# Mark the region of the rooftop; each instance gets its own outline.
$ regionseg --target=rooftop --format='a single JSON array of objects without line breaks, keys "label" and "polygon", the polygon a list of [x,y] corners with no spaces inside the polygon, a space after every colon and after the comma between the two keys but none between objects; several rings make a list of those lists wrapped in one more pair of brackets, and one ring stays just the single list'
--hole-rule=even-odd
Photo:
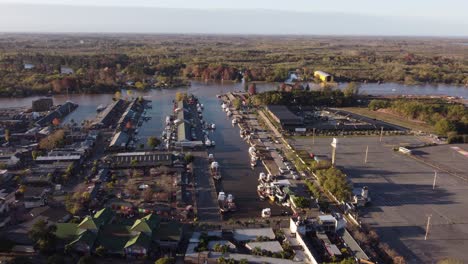
[{"label": "rooftop", "polygon": [[233,232],[234,239],[238,241],[252,241],[261,236],[263,237],[267,237],[270,239],[274,239],[275,235],[272,228],[253,228],[251,229],[235,229]]}]

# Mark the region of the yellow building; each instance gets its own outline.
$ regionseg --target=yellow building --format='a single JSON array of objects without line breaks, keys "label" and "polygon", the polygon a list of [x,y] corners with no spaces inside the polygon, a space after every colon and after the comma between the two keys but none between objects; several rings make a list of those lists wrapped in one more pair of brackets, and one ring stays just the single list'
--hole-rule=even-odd
[{"label": "yellow building", "polygon": [[319,79],[323,82],[333,82],[333,76],[325,72],[321,71],[315,71],[314,74],[314,78],[318,78]]}]

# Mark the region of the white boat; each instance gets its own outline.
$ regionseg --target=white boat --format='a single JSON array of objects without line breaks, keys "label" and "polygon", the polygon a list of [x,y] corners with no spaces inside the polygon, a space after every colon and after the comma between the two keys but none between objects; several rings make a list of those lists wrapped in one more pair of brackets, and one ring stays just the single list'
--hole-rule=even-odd
[{"label": "white boat", "polygon": [[227,108],[227,106],[223,101],[223,104],[221,106],[223,110]]},{"label": "white boat", "polygon": [[215,141],[213,139],[211,142],[211,146],[215,147],[213,146],[215,146]]},{"label": "white boat", "polygon": [[212,124],[211,125],[211,129],[216,129],[216,125],[214,123]]},{"label": "white boat", "polygon": [[211,140],[207,138],[205,142],[205,145],[208,146],[208,147],[212,145],[212,144]]},{"label": "white boat", "polygon": [[104,108],[105,110],[107,106],[105,105],[100,104],[96,109],[97,112],[100,112],[104,110]]},{"label": "white boat", "polygon": [[210,153],[208,156],[208,160],[210,161],[214,161],[214,155]]},{"label": "white boat", "polygon": [[171,120],[170,116],[166,116],[166,122],[165,120],[166,126],[169,126],[171,124]]},{"label": "white boat", "polygon": [[227,114],[228,117],[232,116],[232,112],[230,111],[228,111]]},{"label": "white boat", "polygon": [[237,119],[233,119],[232,121],[232,125],[238,124],[237,123]]},{"label": "white boat", "polygon": [[210,170],[212,177],[216,180],[220,180],[221,178],[221,176],[219,168],[219,163],[215,161],[213,161],[210,166]]},{"label": "white boat", "polygon": [[271,217],[271,210],[270,208],[266,208],[262,210],[261,214],[262,218],[267,218]]}]

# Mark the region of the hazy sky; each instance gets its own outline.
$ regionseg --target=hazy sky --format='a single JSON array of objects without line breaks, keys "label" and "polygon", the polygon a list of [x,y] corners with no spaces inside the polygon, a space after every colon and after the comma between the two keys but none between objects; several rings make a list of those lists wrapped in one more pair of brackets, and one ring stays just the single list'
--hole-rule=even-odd
[{"label": "hazy sky", "polygon": [[[131,32],[197,33],[222,33],[275,34],[311,34],[380,35],[439,35],[468,36],[468,0],[295,0],[129,0],[0,0],[0,31],[59,32]],[[167,23],[176,19],[181,20],[174,23]],[[328,27],[328,31],[321,28]]]}]

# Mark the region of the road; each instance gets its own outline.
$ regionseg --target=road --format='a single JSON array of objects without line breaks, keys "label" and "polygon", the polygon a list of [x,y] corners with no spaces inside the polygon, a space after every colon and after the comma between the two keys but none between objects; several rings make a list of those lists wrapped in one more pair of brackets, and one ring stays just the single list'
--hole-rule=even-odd
[{"label": "road", "polygon": [[208,170],[208,163],[207,156],[206,152],[193,152],[194,157],[195,157],[193,165],[193,173],[195,178],[196,184],[197,208],[199,221],[220,221],[219,208],[217,202],[217,198],[214,185],[213,186],[210,174]]}]

